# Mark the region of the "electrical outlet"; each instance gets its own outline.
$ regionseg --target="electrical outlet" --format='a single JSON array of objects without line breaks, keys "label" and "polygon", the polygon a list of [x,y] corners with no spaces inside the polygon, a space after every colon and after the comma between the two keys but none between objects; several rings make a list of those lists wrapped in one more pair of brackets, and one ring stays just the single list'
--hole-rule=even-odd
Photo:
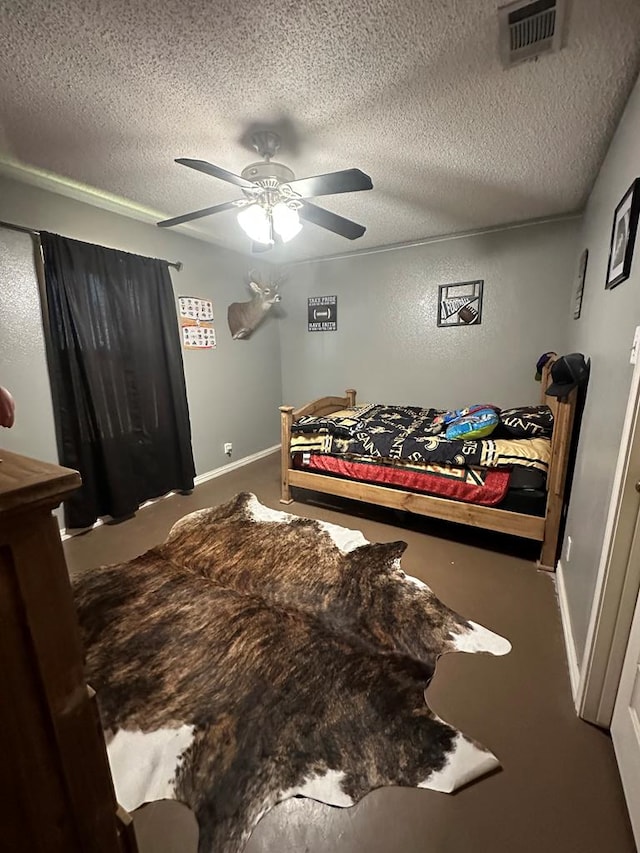
[{"label": "electrical outlet", "polygon": [[232,452],[232,444],[231,442],[228,442],[224,443],[224,452],[225,454],[230,456]]},{"label": "electrical outlet", "polygon": [[572,538],[571,536],[567,536],[566,552],[565,555],[566,562],[569,562],[570,560],[571,551],[572,547]]}]

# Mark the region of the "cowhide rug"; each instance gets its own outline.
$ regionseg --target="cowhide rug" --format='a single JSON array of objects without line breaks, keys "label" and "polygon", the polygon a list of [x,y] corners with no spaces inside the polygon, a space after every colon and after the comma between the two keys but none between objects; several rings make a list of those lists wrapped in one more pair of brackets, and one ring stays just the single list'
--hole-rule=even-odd
[{"label": "cowhide rug", "polygon": [[75,582],[75,595],[86,654],[87,679],[97,692],[118,801],[129,811],[148,801],[171,798],[185,802],[196,814],[200,830],[199,853],[240,853],[257,821],[277,802],[301,794],[337,806],[349,806],[380,786],[399,785],[451,791],[498,765],[493,755],[437,717],[426,704],[424,694],[440,654],[451,651],[507,653],[509,642],[449,610],[423,583],[404,574],[399,563],[406,543],[368,544],[360,532],[271,510],[246,493],[221,506],[191,513],[174,525],[166,542],[132,561],[87,572]]}]

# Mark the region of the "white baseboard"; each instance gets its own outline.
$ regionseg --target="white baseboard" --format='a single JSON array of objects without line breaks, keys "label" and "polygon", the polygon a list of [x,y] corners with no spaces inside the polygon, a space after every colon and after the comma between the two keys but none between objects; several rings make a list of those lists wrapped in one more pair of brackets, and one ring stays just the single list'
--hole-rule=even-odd
[{"label": "white baseboard", "polygon": [[[280,450],[281,445],[278,444],[232,462],[220,467],[196,476],[194,479],[194,486],[197,486],[212,479],[222,476],[232,471],[270,455],[275,452]],[[66,528],[61,528],[60,533],[62,542],[74,536],[79,535],[104,524],[104,519],[98,519],[92,527],[67,533]],[[171,492],[166,495],[146,502],[138,508],[140,510],[159,501],[173,496],[175,492]]]},{"label": "white baseboard", "polygon": [[251,456],[246,456],[219,468],[214,468],[213,471],[207,471],[203,474],[198,474],[194,481],[194,485],[199,486],[200,484],[216,478],[242,467],[270,455],[280,449],[280,444],[274,444],[273,447],[268,447],[264,450],[260,450],[256,453],[252,453]]},{"label": "white baseboard", "polygon": [[231,472],[232,471],[263,458],[281,449],[279,444],[232,462],[218,468],[196,476],[194,480],[194,485],[199,485],[210,480]]},{"label": "white baseboard", "polygon": [[569,672],[573,700],[577,711],[578,707],[578,693],[580,681],[580,668],[576,651],[564,580],[563,565],[560,559],[557,564],[556,575],[556,587],[563,631]]}]

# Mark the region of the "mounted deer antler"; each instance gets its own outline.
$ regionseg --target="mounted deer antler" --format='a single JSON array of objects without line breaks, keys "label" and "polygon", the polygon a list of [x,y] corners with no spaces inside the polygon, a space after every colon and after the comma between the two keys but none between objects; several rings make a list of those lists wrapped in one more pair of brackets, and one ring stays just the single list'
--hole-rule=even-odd
[{"label": "mounted deer antler", "polygon": [[255,294],[250,301],[241,303],[232,303],[228,309],[228,323],[233,339],[247,339],[263,319],[272,306],[281,299],[278,289],[279,285],[283,279],[281,277],[275,281],[263,284],[259,282],[257,274],[253,271],[249,275],[248,285]]}]

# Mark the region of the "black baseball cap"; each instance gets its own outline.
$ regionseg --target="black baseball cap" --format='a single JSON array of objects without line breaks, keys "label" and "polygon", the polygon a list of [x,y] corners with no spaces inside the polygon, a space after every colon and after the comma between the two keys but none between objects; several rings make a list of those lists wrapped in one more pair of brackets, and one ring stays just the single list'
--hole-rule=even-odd
[{"label": "black baseball cap", "polygon": [[552,382],[546,390],[546,394],[558,397],[564,397],[579,385],[587,381],[589,374],[589,365],[585,360],[584,354],[578,353],[572,353],[560,357],[553,362],[550,370]]}]

